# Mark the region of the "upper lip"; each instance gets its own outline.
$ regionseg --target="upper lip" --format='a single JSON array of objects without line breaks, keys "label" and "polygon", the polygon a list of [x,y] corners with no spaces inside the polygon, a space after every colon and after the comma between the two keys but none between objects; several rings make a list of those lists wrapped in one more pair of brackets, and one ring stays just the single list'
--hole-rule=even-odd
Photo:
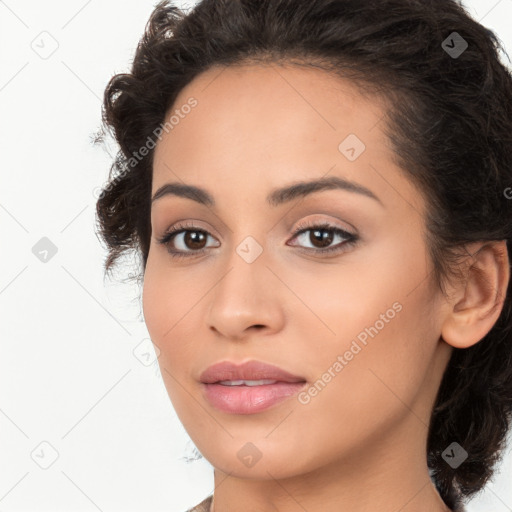
[{"label": "upper lip", "polygon": [[238,365],[229,361],[225,361],[209,366],[200,376],[200,381],[207,384],[221,381],[236,380],[257,380],[268,379],[285,382],[305,382],[304,378],[292,374],[276,366],[271,365],[258,361],[250,361]]}]

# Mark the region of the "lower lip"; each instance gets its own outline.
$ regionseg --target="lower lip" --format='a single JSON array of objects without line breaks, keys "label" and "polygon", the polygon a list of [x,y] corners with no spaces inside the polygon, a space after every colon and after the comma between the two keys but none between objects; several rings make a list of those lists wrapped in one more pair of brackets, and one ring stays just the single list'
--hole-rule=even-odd
[{"label": "lower lip", "polygon": [[212,384],[202,384],[205,396],[210,404],[221,411],[234,414],[253,414],[263,411],[280,402],[298,393],[306,384],[306,382],[293,383],[285,382],[277,382],[273,384],[254,386],[229,386],[216,383]]}]

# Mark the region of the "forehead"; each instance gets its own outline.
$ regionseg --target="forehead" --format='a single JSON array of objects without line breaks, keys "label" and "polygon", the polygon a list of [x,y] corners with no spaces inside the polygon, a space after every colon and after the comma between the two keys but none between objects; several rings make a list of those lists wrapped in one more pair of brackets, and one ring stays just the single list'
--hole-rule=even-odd
[{"label": "forehead", "polygon": [[397,198],[397,193],[410,200],[417,192],[410,183],[403,183],[403,176],[395,165],[389,143],[382,130],[386,109],[383,98],[363,96],[353,83],[318,69],[284,65],[244,65],[212,68],[199,75],[182,90],[166,116],[167,121],[172,118],[172,129],[163,134],[155,149],[152,193],[170,181],[202,186],[215,191],[228,202],[235,193],[256,192],[264,198],[268,190],[291,182],[334,175],[359,183],[392,200]]},{"label": "forehead", "polygon": [[[167,118],[182,107],[193,97],[198,105],[187,115],[191,120],[186,124],[196,129],[195,122],[216,124],[217,131],[242,126],[254,133],[268,133],[270,128],[286,133],[285,129],[294,127],[294,134],[301,127],[305,133],[314,133],[321,130],[334,132],[345,130],[348,124],[355,131],[363,132],[372,127],[382,118],[383,110],[381,97],[365,98],[353,83],[316,68],[291,65],[248,65],[225,67],[216,66],[200,74],[181,91],[167,114]],[[296,127],[295,121],[300,118],[304,122]],[[273,121],[279,121],[284,124],[271,126]],[[173,130],[175,135],[184,130]]]},{"label": "forehead", "polygon": [[[200,74],[181,91],[166,116],[167,121],[173,116],[172,129],[165,133],[155,152],[160,153],[162,145],[169,149],[184,149],[201,148],[200,152],[193,152],[198,156],[204,156],[208,150],[232,145],[232,151],[238,151],[237,143],[243,143],[243,152],[255,150],[263,144],[271,148],[279,143],[290,145],[300,140],[314,143],[318,137],[327,138],[335,142],[350,131],[368,139],[369,133],[382,116],[382,109],[376,101],[364,99],[354,85],[321,70],[295,66],[294,65],[247,65],[223,67],[217,66]],[[193,97],[196,104],[192,109],[187,106]],[[372,135],[372,139],[378,135],[378,131]]]}]

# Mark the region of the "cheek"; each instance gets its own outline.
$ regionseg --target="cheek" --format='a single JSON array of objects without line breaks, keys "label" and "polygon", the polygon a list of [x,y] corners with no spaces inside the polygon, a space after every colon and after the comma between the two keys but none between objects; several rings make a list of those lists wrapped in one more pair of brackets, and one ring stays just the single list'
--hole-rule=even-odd
[{"label": "cheek", "polygon": [[160,261],[160,257],[156,257],[150,252],[146,267],[142,296],[142,303],[145,323],[152,340],[160,350],[159,362],[167,365],[171,361],[175,361],[180,352],[174,349],[180,345],[172,342],[177,330],[180,326],[180,318],[184,316],[183,305],[189,303],[184,296],[185,291],[167,275],[164,262]]},{"label": "cheek", "polygon": [[[329,410],[329,403],[354,412],[368,411],[370,407],[392,406],[406,409],[401,400],[409,404],[420,391],[433,358],[439,337],[435,327],[432,295],[428,288],[428,272],[423,244],[416,233],[417,243],[409,235],[409,240],[389,239],[357,258],[355,253],[345,260],[336,273],[327,268],[312,278],[310,273],[303,272],[294,291],[303,298],[311,311],[297,317],[302,333],[302,351],[307,355],[311,370],[310,379],[330,382],[320,391],[326,401],[324,410]],[[336,398],[345,394],[350,391],[341,404]]]},{"label": "cheek", "polygon": [[[158,346],[160,353],[158,360],[162,370],[168,370],[172,375],[180,378],[180,382],[190,378],[189,374],[191,365],[204,343],[204,334],[198,331],[201,319],[202,303],[201,299],[212,285],[212,276],[204,275],[198,275],[187,270],[172,269],[166,260],[166,255],[154,254],[150,252],[147,263],[142,294],[142,303],[145,323],[153,343]],[[166,377],[163,371],[162,376]]]},{"label": "cheek", "polygon": [[166,289],[159,284],[159,266],[152,255],[150,250],[145,270],[142,294],[142,304],[144,319],[147,328],[154,343],[161,339],[161,333],[164,331],[163,318],[162,312],[168,307],[168,297],[164,290]]},{"label": "cheek", "polygon": [[[297,416],[308,432],[322,432],[322,439],[331,440],[325,443],[318,441],[305,449],[313,457],[317,457],[317,450],[322,455],[357,450],[393,432],[399,422],[409,417],[417,428],[423,428],[428,423],[429,413],[425,408],[425,401],[421,399],[432,363],[435,341],[430,324],[422,313],[417,300],[402,297],[400,301],[402,308],[393,309],[391,313],[378,302],[369,304],[365,316],[360,315],[356,318],[340,314],[333,328],[340,334],[327,343],[327,338],[317,341],[316,349],[306,352],[310,367],[315,370],[308,393],[297,407]],[[287,443],[287,437],[295,434],[282,429],[282,442]],[[387,310],[388,314],[388,323],[379,318],[380,313],[386,314]],[[304,440],[297,439],[298,443],[304,444]]]},{"label": "cheek", "polygon": [[183,416],[190,408],[190,402],[187,406],[188,393],[183,390],[189,387],[191,378],[188,372],[190,365],[190,360],[195,356],[192,347],[193,343],[186,344],[186,340],[194,339],[193,334],[188,334],[184,332],[188,317],[186,313],[197,300],[193,300],[187,296],[190,292],[179,283],[168,276],[165,265],[150,256],[146,266],[142,296],[142,303],[145,323],[152,341],[159,349],[158,363],[164,384],[170,399],[181,421],[188,424],[187,418]]}]

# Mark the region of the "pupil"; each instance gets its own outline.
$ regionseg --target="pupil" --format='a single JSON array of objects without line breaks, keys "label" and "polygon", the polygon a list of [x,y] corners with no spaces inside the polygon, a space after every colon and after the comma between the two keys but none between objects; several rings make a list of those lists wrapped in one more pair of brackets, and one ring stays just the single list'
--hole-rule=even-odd
[{"label": "pupil", "polygon": [[321,244],[320,247],[324,247],[329,245],[332,242],[333,238],[331,230],[327,229],[324,229],[320,230],[313,230],[311,235],[315,238],[311,240],[314,246],[318,240],[319,240]]},{"label": "pupil", "polygon": [[[204,242],[205,238],[204,233],[200,232],[187,232],[185,235],[185,243],[188,247],[189,243],[190,242],[193,247],[192,248],[202,248],[201,242]],[[197,245],[199,242],[199,247]]]}]

